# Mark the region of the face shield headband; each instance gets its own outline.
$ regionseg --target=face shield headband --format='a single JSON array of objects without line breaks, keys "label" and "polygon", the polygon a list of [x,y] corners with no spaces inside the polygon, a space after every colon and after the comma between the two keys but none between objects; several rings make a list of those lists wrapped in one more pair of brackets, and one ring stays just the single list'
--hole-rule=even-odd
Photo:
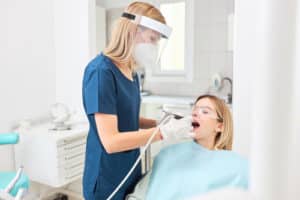
[{"label": "face shield headband", "polygon": [[153,30],[161,34],[162,37],[167,39],[170,37],[172,30],[172,28],[158,21],[148,17],[140,15],[123,12],[122,17],[126,18],[133,21],[133,23],[134,23]]}]

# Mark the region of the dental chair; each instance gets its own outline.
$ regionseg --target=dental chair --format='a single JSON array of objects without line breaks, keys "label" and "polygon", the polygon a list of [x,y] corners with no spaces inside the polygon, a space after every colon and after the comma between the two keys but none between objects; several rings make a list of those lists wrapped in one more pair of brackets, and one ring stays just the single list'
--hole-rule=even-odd
[{"label": "dental chair", "polygon": [[[23,174],[22,175],[23,167],[20,167],[17,173],[13,172],[0,172],[0,200],[21,200],[24,196],[29,186],[29,180],[27,176]],[[0,145],[13,144],[14,144],[18,143],[19,137],[19,135],[15,133],[8,133],[6,134],[0,134]]]}]

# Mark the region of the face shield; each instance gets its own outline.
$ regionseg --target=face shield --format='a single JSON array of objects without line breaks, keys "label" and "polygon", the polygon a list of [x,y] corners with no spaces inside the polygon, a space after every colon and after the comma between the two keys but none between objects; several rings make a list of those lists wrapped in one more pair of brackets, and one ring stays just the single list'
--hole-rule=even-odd
[{"label": "face shield", "polygon": [[138,25],[138,30],[142,36],[145,40],[142,42],[136,44],[133,52],[133,56],[136,62],[139,66],[146,67],[151,67],[160,63],[160,59],[167,44],[167,41],[171,34],[172,30],[170,27],[158,21],[151,18],[145,16],[127,13],[123,13],[121,16],[130,20],[134,23]]}]

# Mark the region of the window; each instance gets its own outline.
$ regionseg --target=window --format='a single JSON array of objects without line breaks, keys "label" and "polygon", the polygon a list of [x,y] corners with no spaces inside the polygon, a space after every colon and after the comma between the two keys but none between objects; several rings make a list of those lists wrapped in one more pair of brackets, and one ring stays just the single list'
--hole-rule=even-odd
[{"label": "window", "polygon": [[159,71],[164,72],[184,72],[185,68],[185,11],[185,2],[177,2],[173,3],[162,4],[160,7],[161,11],[165,17],[168,24],[173,29],[172,34],[168,41],[166,48],[165,48],[161,59],[161,63]]},{"label": "window", "polygon": [[166,18],[167,24],[171,26],[173,30],[162,55],[160,64],[153,69],[146,69],[147,73],[147,82],[192,82],[193,78],[194,56],[194,32],[195,27],[194,23],[194,19],[195,11],[194,13],[195,5],[194,0],[170,0],[166,2],[167,0],[160,4],[160,9],[163,14]]}]

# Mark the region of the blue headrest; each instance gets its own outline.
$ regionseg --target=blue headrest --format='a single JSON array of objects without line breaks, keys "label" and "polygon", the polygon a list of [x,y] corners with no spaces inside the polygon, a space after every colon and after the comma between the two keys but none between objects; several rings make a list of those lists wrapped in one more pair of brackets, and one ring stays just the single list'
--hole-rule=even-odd
[{"label": "blue headrest", "polygon": [[18,143],[19,139],[19,134],[17,133],[3,133],[1,134],[0,132],[0,145],[7,144],[14,144]]}]

